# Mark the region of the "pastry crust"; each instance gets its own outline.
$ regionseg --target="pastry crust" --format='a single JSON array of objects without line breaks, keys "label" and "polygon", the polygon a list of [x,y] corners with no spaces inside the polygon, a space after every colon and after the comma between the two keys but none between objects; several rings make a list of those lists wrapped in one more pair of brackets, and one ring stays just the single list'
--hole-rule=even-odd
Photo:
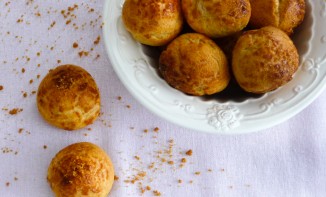
[{"label": "pastry crust", "polygon": [[252,11],[250,21],[250,25],[255,28],[260,28],[266,26],[272,26],[277,27],[285,31],[288,35],[292,34],[294,29],[300,24],[301,24],[304,18],[305,14],[305,0],[281,0],[283,1],[277,0],[250,0]]},{"label": "pastry crust", "polygon": [[143,44],[154,46],[160,46],[164,45],[168,43],[176,37],[180,32],[182,28],[183,24],[183,16],[181,12],[181,6],[179,0],[126,0],[123,5],[122,16],[123,22],[126,28],[136,40]]},{"label": "pastry crust", "polygon": [[74,130],[82,128],[92,123],[99,116],[100,110],[100,94],[97,86],[92,76],[85,70],[79,66],[71,65],[63,65],[57,67],[46,75],[39,86],[37,94],[37,104],[39,112],[48,123],[57,127],[67,130]]},{"label": "pastry crust", "polygon": [[222,37],[230,35],[240,31],[247,26],[251,15],[251,8],[249,0],[213,0],[209,1],[205,0],[182,0],[182,9],[185,18],[190,27],[199,33],[201,33],[213,38]]},{"label": "pastry crust", "polygon": [[56,197],[106,197],[110,191],[112,187],[114,179],[114,169],[110,158],[101,148],[94,144],[87,142],[82,142],[70,145],[59,151],[52,160],[49,166],[48,171],[47,179]]},{"label": "pastry crust", "polygon": [[227,60],[225,55],[221,49],[209,38],[201,34],[195,33],[187,33],[178,37],[170,43],[166,49],[161,54],[159,60],[159,70],[166,82],[175,88],[185,93],[197,96],[214,94],[221,91],[226,88],[230,79]]},{"label": "pastry crust", "polygon": [[233,50],[232,67],[233,73],[238,83],[245,91],[259,94],[268,92],[276,89],[290,81],[297,69],[299,64],[299,56],[296,48],[289,36],[281,30],[272,26],[268,26],[257,30],[246,31],[238,40]]}]

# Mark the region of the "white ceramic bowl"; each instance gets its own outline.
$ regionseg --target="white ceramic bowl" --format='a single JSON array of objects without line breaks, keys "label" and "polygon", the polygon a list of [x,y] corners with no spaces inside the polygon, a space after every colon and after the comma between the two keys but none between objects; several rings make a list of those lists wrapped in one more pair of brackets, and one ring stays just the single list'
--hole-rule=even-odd
[{"label": "white ceramic bowl", "polygon": [[103,30],[105,42],[108,54],[113,67],[116,73],[124,85],[130,92],[140,103],[159,116],[165,119],[184,127],[206,132],[228,134],[245,133],[252,132],[264,129],[280,123],[295,115],[312,102],[322,91],[326,87],[326,1],[322,0],[312,0],[306,1],[306,16],[304,21],[297,30],[293,39],[299,51],[301,64],[292,81],[280,88],[272,92],[259,96],[244,95],[236,96],[231,92],[229,97],[227,92],[220,96],[198,97],[186,95],[179,91],[169,86],[159,75],[157,71],[157,60],[153,54],[152,50],[136,42],[125,29],[122,22],[121,13],[124,0],[106,0],[104,10],[104,25]]}]

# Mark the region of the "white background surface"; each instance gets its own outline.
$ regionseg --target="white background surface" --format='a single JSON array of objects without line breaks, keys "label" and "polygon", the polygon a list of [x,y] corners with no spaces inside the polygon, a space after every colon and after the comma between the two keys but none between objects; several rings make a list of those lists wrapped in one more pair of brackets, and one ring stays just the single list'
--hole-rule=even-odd
[{"label": "white background surface", "polygon": [[[66,146],[75,142],[86,141],[92,142],[105,149],[112,159],[118,177],[109,196],[154,196],[153,190],[159,191],[163,196],[326,196],[326,190],[326,114],[325,91],[307,108],[286,122],[269,129],[250,134],[229,136],[206,134],[182,128],[161,119],[144,108],[130,95],[115,74],[106,55],[101,26],[104,0],[91,0],[83,2],[71,0],[43,1],[39,0],[19,1],[9,0],[0,2],[0,85],[4,87],[0,94],[0,196],[26,196],[41,197],[54,196],[46,180],[47,168],[51,160],[58,151]],[[74,64],[82,66],[95,78],[100,90],[102,101],[102,113],[98,120],[87,128],[76,131],[64,131],[48,125],[39,114],[36,107],[36,91],[41,80],[49,70],[61,64]],[[146,172],[146,176],[133,184],[129,182],[141,171]],[[60,11],[74,6],[78,5],[66,19]],[[147,191],[142,194],[140,188],[149,185],[152,191]],[[13,109],[23,109],[14,116],[8,112]],[[89,51],[88,56],[79,56],[79,51]],[[184,153],[189,149],[193,149],[193,156],[188,156]],[[181,158],[186,158],[187,161],[181,169]],[[93,44],[99,35],[101,39],[99,44]],[[74,42],[78,43],[78,48],[72,48]],[[163,160],[173,161],[172,165]],[[158,132],[154,132],[155,127],[159,128]],[[150,167],[154,161],[154,168]],[[182,182],[178,183],[179,178]]]}]

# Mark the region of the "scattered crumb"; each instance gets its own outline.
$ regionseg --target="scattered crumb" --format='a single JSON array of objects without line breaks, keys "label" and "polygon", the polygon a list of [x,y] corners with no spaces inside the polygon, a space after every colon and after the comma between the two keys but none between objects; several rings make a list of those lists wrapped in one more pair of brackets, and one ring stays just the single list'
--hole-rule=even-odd
[{"label": "scattered crumb", "polygon": [[157,128],[156,126],[153,131],[156,132],[160,131],[159,130],[158,126]]},{"label": "scattered crumb", "polygon": [[87,51],[82,51],[78,52],[78,55],[81,57],[90,55],[89,54],[89,52]]},{"label": "scattered crumb", "polygon": [[98,36],[94,42],[95,45],[99,44],[100,40],[100,36]]},{"label": "scattered crumb", "polygon": [[114,176],[114,180],[117,181],[119,180],[119,177],[115,175]]},{"label": "scattered crumb", "polygon": [[182,163],[186,163],[187,162],[186,158],[182,158],[181,161]]},{"label": "scattered crumb", "polygon": [[74,47],[72,48],[78,48],[78,43],[74,42],[72,46]]},{"label": "scattered crumb", "polygon": [[186,154],[186,155],[191,156],[192,156],[193,152],[191,149],[187,151]]},{"label": "scattered crumb", "polygon": [[126,105],[126,106],[129,110],[131,107],[130,105]]},{"label": "scattered crumb", "polygon": [[139,156],[135,156],[133,157],[137,160],[140,160],[140,157]]},{"label": "scattered crumb", "polygon": [[10,186],[10,182],[6,182],[6,186],[9,187]]},{"label": "scattered crumb", "polygon": [[45,145],[44,144],[43,149],[47,149],[47,145]]},{"label": "scattered crumb", "polygon": [[19,179],[16,177],[14,177],[14,181],[17,181]]},{"label": "scattered crumb", "polygon": [[182,183],[182,180],[180,179],[179,178],[178,183]]},{"label": "scattered crumb", "polygon": [[194,173],[196,174],[194,175],[200,175],[202,173],[198,171]]},{"label": "scattered crumb", "polygon": [[159,191],[155,190],[153,190],[154,197],[155,196],[161,196],[161,193]]},{"label": "scattered crumb", "polygon": [[20,135],[23,131],[23,128],[19,128],[18,132]]},{"label": "scattered crumb", "polygon": [[15,108],[13,110],[12,108],[9,112],[10,115],[14,115],[18,114],[18,113],[23,111],[23,109]]},{"label": "scattered crumb", "polygon": [[122,100],[122,97],[120,96],[117,97],[118,100]]},{"label": "scattered crumb", "polygon": [[142,130],[146,133],[148,133],[148,129],[146,129]]},{"label": "scattered crumb", "polygon": [[0,87],[0,91],[4,89],[4,88],[1,84]]}]

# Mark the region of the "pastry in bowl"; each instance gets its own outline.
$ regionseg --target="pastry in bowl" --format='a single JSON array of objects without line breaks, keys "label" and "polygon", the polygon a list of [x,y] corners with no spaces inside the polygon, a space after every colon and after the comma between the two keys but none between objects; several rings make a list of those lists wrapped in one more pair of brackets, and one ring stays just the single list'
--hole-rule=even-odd
[{"label": "pastry in bowl", "polygon": [[269,26],[256,30],[251,30],[244,33],[238,40],[233,50],[232,65],[232,70],[237,82],[245,91],[260,94],[265,93],[276,89],[290,81],[298,68],[299,64],[299,56],[295,45],[286,33],[275,27]]},{"label": "pastry in bowl", "polygon": [[168,84],[177,89],[187,94],[199,96],[215,94],[225,89],[230,79],[227,60],[225,55],[221,49],[210,38],[198,33],[187,33],[181,35],[171,42],[161,54],[159,60],[159,71]]},{"label": "pastry in bowl", "polygon": [[212,38],[224,37],[235,33],[240,31],[246,27],[249,21],[251,14],[251,8],[249,0],[210,0],[212,1],[204,0],[182,0],[182,9],[185,18],[190,27],[197,32],[204,34]]},{"label": "pastry in bowl", "polygon": [[164,45],[168,43],[172,40],[179,34],[182,29],[183,23],[183,16],[181,10],[180,0],[126,0],[123,5],[122,14],[122,19],[126,29],[130,32],[134,39],[143,44],[154,46],[160,46]]},{"label": "pastry in bowl", "polygon": [[61,65],[50,71],[40,83],[37,94],[37,104],[39,112],[46,121],[52,125],[67,130],[74,130],[82,128],[92,123],[100,115],[100,94],[96,83],[92,76],[83,68],[75,65]]},{"label": "pastry in bowl", "polygon": [[106,197],[110,191],[112,187],[114,179],[114,169],[111,160],[104,150],[94,144],[87,142],[80,142],[68,146],[59,151],[52,160],[48,168],[47,179],[56,197]]},{"label": "pastry in bowl", "polygon": [[250,0],[252,10],[251,15],[250,21],[250,25],[255,28],[260,28],[266,26],[272,26],[277,27],[285,31],[288,35],[292,34],[294,29],[303,21],[305,14],[305,0]]}]

